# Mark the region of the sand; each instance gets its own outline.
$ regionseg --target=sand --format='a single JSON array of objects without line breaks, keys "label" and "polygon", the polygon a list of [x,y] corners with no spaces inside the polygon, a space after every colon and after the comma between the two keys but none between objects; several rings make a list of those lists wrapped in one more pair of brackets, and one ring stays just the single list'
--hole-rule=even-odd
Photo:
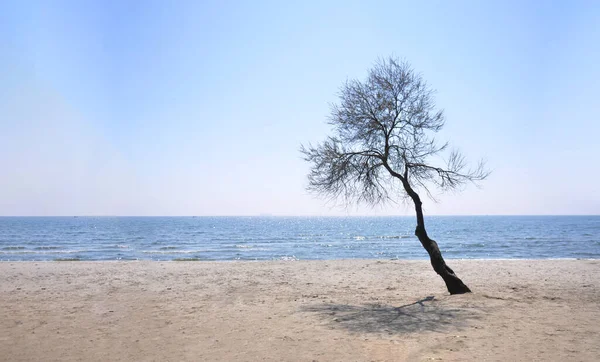
[{"label": "sand", "polygon": [[0,262],[0,361],[405,361],[600,361],[600,260],[494,261],[448,261],[475,293],[451,297],[426,261],[343,260],[338,261],[226,262]]}]

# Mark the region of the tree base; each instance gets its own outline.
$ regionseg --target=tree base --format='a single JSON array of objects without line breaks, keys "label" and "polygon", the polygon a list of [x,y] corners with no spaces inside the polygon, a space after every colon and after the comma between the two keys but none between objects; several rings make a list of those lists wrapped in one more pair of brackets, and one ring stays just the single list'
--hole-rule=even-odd
[{"label": "tree base", "polygon": [[463,294],[471,292],[470,288],[463,283],[462,280],[455,275],[450,268],[445,265],[446,270],[447,268],[447,273],[441,274],[440,275],[443,279],[449,292],[451,295],[458,294]]},{"label": "tree base", "polygon": [[415,233],[422,245],[427,251],[430,257],[431,264],[436,273],[441,276],[445,283],[448,291],[452,295],[470,293],[471,291],[454,272],[451,268],[447,266],[443,258],[436,241],[429,238],[424,228],[419,227],[417,226]]}]

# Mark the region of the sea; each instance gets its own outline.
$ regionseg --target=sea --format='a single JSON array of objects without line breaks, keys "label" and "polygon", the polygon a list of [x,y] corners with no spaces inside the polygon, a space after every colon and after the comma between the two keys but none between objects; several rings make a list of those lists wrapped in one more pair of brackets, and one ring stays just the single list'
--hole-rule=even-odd
[{"label": "sea", "polygon": [[[414,235],[415,217],[183,217],[0,217],[0,261],[79,261],[140,260],[175,261],[271,260],[285,260],[380,259],[427,259],[428,255]],[[437,241],[446,259],[600,259],[600,216],[426,216],[426,224],[429,236]]]}]

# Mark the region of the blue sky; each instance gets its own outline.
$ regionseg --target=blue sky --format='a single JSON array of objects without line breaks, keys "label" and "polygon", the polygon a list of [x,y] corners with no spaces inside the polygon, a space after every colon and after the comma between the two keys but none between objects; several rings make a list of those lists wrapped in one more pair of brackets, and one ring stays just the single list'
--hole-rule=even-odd
[{"label": "blue sky", "polygon": [[446,112],[447,126],[441,136],[459,148],[473,161],[485,157],[493,173],[481,188],[469,187],[460,194],[438,195],[438,203],[426,200],[425,211],[432,214],[599,214],[600,94],[600,6],[599,2],[489,1],[424,2],[326,1],[280,2],[174,1],[55,1],[2,1],[0,9],[0,215],[411,215],[411,206],[395,205],[373,209],[361,206],[346,209],[329,204],[305,191],[308,166],[300,157],[299,144],[323,140],[330,130],[325,122],[340,85],[348,78],[363,78],[378,57],[393,55],[404,58],[437,90],[437,103]]}]

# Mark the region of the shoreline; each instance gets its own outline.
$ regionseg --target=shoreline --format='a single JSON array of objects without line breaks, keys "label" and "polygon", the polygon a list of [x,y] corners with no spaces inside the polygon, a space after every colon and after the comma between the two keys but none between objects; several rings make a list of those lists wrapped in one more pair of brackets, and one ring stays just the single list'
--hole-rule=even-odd
[{"label": "shoreline", "polygon": [[[341,262],[364,261],[385,261],[408,262],[428,262],[429,258],[415,259],[395,259],[357,258],[335,259],[272,259],[268,260],[260,259],[254,259],[210,260],[207,259],[187,258],[164,260],[140,259],[118,259],[100,260],[72,259],[64,258],[66,259],[42,260],[0,260],[0,264],[7,263],[40,263],[67,262],[90,263],[141,263],[188,262],[213,263],[261,263],[284,262]],[[452,258],[444,257],[445,261],[455,262],[484,261],[565,261],[600,261],[600,258],[572,258],[568,257],[560,258]]]},{"label": "shoreline", "polygon": [[441,359],[445,361],[562,360],[595,361],[600,357],[600,307],[600,259],[508,259],[446,259],[474,293],[450,296],[427,260],[346,259],[335,260],[173,262],[142,260],[138,261],[0,262],[0,353],[6,360],[91,361],[169,360],[246,361],[260,360],[273,361],[423,361]]}]

